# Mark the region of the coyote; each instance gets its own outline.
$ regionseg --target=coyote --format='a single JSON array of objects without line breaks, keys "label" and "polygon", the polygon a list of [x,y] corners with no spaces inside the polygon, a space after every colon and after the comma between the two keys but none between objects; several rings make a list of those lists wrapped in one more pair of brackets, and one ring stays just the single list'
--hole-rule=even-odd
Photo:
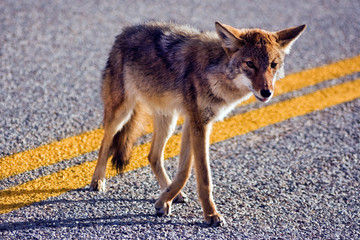
[{"label": "coyote", "polygon": [[[172,202],[184,202],[187,196],[181,192],[189,177],[194,163],[199,198],[202,206],[205,222],[211,226],[225,225],[225,220],[217,210],[212,195],[212,183],[209,165],[209,136],[213,122],[220,120],[238,104],[253,95],[261,102],[268,102],[274,94],[275,81],[284,76],[284,58],[289,52],[292,45],[304,30],[306,25],[290,28],[275,33],[259,29],[239,29],[217,22],[215,24],[216,32],[202,32],[190,27],[177,25],[173,23],[148,22],[143,24],[127,27],[116,38],[103,73],[102,82],[102,96],[104,104],[104,134],[97,163],[90,187],[95,190],[105,191],[105,172],[108,158],[112,155],[112,162],[119,172],[129,163],[132,147],[143,128],[145,116],[150,112],[153,117],[154,130],[151,148],[148,159],[162,191],[155,204],[156,214],[160,216],[170,214]],[[184,121],[177,175],[171,181],[164,168],[163,155],[165,145],[174,130],[179,115],[184,116]]]}]

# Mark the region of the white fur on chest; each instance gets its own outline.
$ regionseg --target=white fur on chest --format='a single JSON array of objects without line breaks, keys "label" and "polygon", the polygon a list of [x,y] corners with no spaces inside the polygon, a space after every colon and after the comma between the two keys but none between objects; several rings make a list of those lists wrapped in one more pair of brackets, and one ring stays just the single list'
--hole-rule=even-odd
[{"label": "white fur on chest", "polygon": [[215,112],[215,116],[214,121],[222,121],[234,108],[242,102],[248,99],[252,94],[250,91],[248,94],[241,98],[236,101],[235,101],[230,104],[224,105],[217,108]]}]

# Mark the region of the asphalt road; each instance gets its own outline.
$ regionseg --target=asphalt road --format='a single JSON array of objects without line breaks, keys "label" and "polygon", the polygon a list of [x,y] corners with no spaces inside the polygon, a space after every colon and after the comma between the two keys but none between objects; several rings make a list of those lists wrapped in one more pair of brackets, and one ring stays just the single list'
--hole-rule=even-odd
[{"label": "asphalt road", "polygon": [[[295,239],[321,238],[326,239],[360,239],[360,98],[354,100],[261,128],[211,145],[211,162],[213,173],[215,202],[229,224],[223,228],[207,228],[202,223],[201,209],[196,194],[195,180],[192,176],[185,189],[190,203],[174,206],[172,216],[159,218],[154,215],[153,203],[160,192],[149,167],[143,167],[109,179],[107,193],[90,192],[87,187],[74,189],[70,186],[68,192],[0,215],[0,239],[116,239],[268,239],[272,238]],[[0,158],[28,150],[100,127],[102,120],[102,105],[100,97],[100,75],[115,36],[123,26],[151,19],[176,21],[206,30],[213,30],[215,20],[239,27],[260,27],[271,31],[306,23],[308,28],[295,44],[286,60],[285,71],[290,74],[360,55],[360,5],[358,1],[265,1],[182,1],[178,3],[167,1],[14,1],[1,0],[0,8]],[[0,191],[84,162],[96,159],[97,150],[80,156],[1,180]],[[359,78],[359,71],[290,94],[282,98],[291,98]],[[176,161],[175,157],[166,162],[169,172],[175,174]],[[236,110],[242,112],[260,108],[261,104],[250,104]],[[283,101],[280,96],[272,102]],[[147,142],[146,136],[140,142]]]}]

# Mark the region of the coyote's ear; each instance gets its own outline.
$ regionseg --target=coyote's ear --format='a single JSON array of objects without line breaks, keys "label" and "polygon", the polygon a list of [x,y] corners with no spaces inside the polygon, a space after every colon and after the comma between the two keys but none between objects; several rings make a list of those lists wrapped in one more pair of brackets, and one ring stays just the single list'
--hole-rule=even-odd
[{"label": "coyote's ear", "polygon": [[277,42],[281,45],[280,46],[284,51],[287,55],[289,53],[292,45],[304,30],[305,30],[306,26],[305,24],[297,27],[290,28],[279,31],[275,33],[277,38]]},{"label": "coyote's ear", "polygon": [[216,31],[218,35],[222,42],[222,45],[225,51],[228,55],[232,52],[234,52],[243,45],[243,40],[236,36],[238,30],[230,26],[222,24],[218,22],[215,22],[215,25]]}]

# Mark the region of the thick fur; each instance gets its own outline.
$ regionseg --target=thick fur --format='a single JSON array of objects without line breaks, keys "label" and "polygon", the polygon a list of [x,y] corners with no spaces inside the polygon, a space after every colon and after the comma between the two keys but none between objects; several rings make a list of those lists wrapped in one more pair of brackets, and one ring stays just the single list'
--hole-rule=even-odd
[{"label": "thick fur", "polygon": [[[124,28],[123,32],[117,36],[109,57],[103,76],[102,94],[104,103],[104,136],[92,182],[90,187],[97,190],[105,190],[105,170],[108,157],[112,154],[114,166],[121,171],[129,162],[133,143],[141,131],[145,113],[151,110],[154,120],[154,132],[149,161],[160,186],[163,191],[155,205],[157,215],[170,214],[173,199],[183,201],[185,196],[181,191],[190,175],[192,165],[194,165],[197,178],[199,198],[203,208],[205,221],[209,224],[215,226],[225,223],[224,219],[217,211],[212,196],[212,187],[208,148],[211,125],[214,121],[220,120],[240,102],[254,94],[259,101],[266,102],[273,96],[275,81],[283,76],[284,57],[290,50],[291,46],[304,29],[305,25],[276,32],[270,32],[258,29],[238,29],[216,22],[216,32],[201,32],[190,27],[166,23],[151,22]],[[178,171],[173,181],[167,175],[163,165],[163,153],[165,144],[173,132],[178,114],[185,116]]]},{"label": "thick fur", "polygon": [[144,122],[146,118],[146,114],[143,113],[141,108],[135,107],[134,111],[129,121],[125,124],[121,130],[117,132],[113,138],[113,140],[110,152],[113,156],[112,157],[112,164],[117,170],[119,172],[123,171],[125,167],[129,164],[131,156],[132,149],[135,141],[136,141],[138,136],[143,132]]}]

